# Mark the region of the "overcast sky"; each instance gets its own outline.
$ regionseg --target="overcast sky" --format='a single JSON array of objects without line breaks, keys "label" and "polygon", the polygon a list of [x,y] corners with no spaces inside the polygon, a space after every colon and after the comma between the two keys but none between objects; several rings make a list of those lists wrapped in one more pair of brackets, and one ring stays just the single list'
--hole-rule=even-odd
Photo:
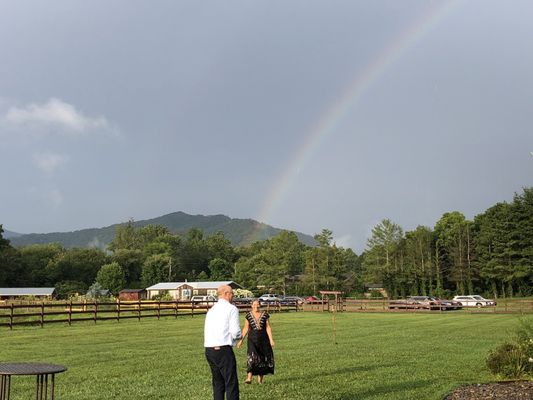
[{"label": "overcast sky", "polygon": [[137,0],[46,1],[0,0],[0,222],[9,230],[22,233],[68,231],[152,218],[176,211],[202,215],[224,214],[234,218],[253,218],[276,227],[314,234],[325,228],[331,229],[338,244],[362,252],[372,227],[387,217],[409,231],[419,225],[433,226],[445,212],[458,210],[470,219],[500,201],[511,201],[514,193],[533,185],[533,3],[529,0],[498,1],[362,0],[167,1]]}]

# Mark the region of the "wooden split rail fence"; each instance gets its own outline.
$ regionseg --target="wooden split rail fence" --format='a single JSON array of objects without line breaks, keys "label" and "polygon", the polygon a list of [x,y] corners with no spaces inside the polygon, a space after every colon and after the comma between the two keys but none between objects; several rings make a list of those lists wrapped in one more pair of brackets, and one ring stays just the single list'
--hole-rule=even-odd
[{"label": "wooden split rail fence", "polygon": [[[167,317],[190,316],[205,314],[214,303],[183,301],[145,301],[131,301],[101,302],[95,301],[73,302],[48,302],[21,304],[15,303],[0,305],[0,326],[6,326],[11,329],[18,325],[38,325],[42,327],[46,324],[55,323],[73,323],[83,321],[93,321],[114,320],[118,322],[123,319],[128,319],[157,318]],[[264,307],[268,312],[299,311],[298,305],[269,305]],[[249,304],[241,304],[237,306],[242,312],[251,309]]]}]

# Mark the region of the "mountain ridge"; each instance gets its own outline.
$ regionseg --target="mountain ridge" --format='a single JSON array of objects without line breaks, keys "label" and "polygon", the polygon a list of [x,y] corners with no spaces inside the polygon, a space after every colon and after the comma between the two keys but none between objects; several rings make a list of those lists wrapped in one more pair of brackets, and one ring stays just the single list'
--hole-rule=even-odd
[{"label": "mountain ridge", "polygon": [[[244,246],[258,240],[265,240],[276,235],[284,229],[278,228],[250,219],[231,218],[223,214],[209,215],[193,215],[178,211],[150,219],[133,221],[134,226],[139,227],[150,225],[159,225],[164,226],[172,233],[182,234],[193,228],[201,229],[207,237],[219,231],[223,232],[226,238],[235,246]],[[36,233],[24,234],[9,237],[12,245],[19,247],[34,244],[59,243],[66,248],[79,247],[96,247],[105,249],[115,236],[116,228],[125,222],[98,228],[89,228],[67,232]],[[317,243],[312,236],[299,232],[294,232],[302,243],[313,246]]]},{"label": "mountain ridge", "polygon": [[7,230],[4,230],[3,233],[3,237],[7,239],[9,239],[19,237],[23,235],[23,234]]}]

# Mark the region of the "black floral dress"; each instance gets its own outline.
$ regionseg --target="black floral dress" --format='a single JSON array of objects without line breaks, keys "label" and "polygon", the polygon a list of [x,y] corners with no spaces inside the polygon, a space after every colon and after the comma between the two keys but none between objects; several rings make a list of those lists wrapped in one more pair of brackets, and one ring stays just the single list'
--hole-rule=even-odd
[{"label": "black floral dress", "polygon": [[248,321],[249,325],[247,344],[247,372],[250,372],[254,375],[262,375],[273,374],[275,365],[273,352],[266,329],[267,320],[268,320],[270,316],[267,312],[263,312],[257,321],[251,312],[248,312],[245,317]]}]

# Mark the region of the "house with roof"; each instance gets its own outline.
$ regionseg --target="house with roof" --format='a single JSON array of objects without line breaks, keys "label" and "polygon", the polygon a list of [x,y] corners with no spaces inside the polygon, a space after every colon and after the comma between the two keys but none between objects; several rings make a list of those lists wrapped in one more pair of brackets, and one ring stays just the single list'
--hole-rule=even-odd
[{"label": "house with roof", "polygon": [[21,288],[0,288],[0,300],[11,300],[29,297],[39,298],[45,300],[51,300],[57,297],[56,291],[54,287],[23,287]]},{"label": "house with roof", "polygon": [[146,288],[147,299],[151,299],[155,296],[167,293],[175,300],[187,300],[196,295],[206,295],[217,296],[217,287],[224,285],[228,285],[235,289],[242,288],[240,285],[233,281],[196,282],[186,282],[162,282]]}]

